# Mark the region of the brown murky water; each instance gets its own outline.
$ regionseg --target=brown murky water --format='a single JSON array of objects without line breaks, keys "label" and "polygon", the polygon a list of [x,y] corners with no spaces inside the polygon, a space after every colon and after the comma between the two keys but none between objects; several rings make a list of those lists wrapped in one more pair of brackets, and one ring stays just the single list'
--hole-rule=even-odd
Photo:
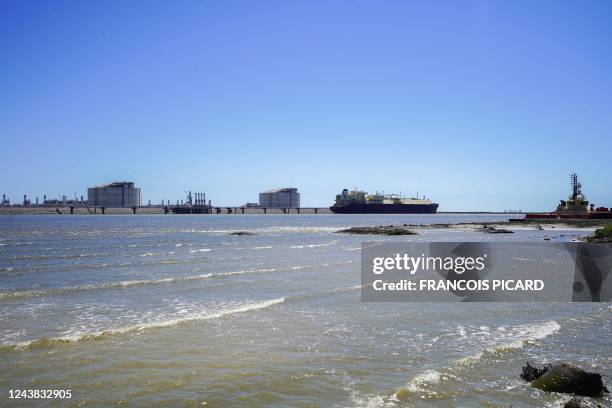
[{"label": "brown murky water", "polygon": [[[487,215],[385,216],[291,216],[67,216],[0,217],[0,405],[13,406],[226,406],[407,406],[492,406],[561,406],[569,397],[533,390],[518,377],[523,362],[565,361],[611,376],[612,347],[611,307],[606,304],[558,304],[362,303],[359,297],[359,237],[333,233],[343,226],[403,223],[432,223],[498,220],[505,217]],[[469,231],[428,229],[416,236],[377,238],[383,240],[541,240],[544,234],[558,240],[585,232],[520,230],[510,236],[485,236]],[[8,400],[10,389],[71,389],[71,400]],[[258,235],[233,237],[229,232],[248,230]],[[598,402],[611,405],[609,397]]]}]

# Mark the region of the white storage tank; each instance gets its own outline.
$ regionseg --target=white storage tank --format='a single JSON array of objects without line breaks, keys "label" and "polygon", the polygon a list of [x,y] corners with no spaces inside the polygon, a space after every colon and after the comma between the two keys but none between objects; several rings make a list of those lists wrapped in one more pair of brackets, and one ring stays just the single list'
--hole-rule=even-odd
[{"label": "white storage tank", "polygon": [[279,188],[266,191],[259,194],[259,206],[267,208],[300,208],[300,195],[298,192],[297,188],[289,187],[285,188]]}]

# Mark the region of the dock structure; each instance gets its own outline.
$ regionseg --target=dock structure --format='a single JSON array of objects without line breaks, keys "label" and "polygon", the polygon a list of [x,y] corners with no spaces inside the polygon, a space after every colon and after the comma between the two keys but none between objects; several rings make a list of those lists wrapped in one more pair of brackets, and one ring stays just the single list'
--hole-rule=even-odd
[{"label": "dock structure", "polygon": [[[27,214],[47,214],[70,215],[130,215],[175,214],[172,210],[172,206],[165,206],[157,205],[153,206],[129,207],[81,206],[59,205],[61,206],[35,207],[0,207],[0,215]],[[197,207],[192,208],[190,212],[183,212],[179,214],[225,215],[229,214],[234,215],[287,215],[310,214],[331,214],[329,207],[274,208],[260,207],[232,206],[208,206],[202,208],[199,212]]]},{"label": "dock structure", "polygon": [[[296,189],[281,189],[267,192],[262,194],[271,194],[282,193],[286,195],[291,194],[291,199],[283,200],[278,199],[270,201],[272,205],[264,205],[250,204],[239,206],[213,206],[210,199],[207,202],[205,193],[197,193],[187,192],[186,200],[175,206],[168,206],[164,207],[164,213],[183,214],[283,214],[308,214],[331,213],[329,207],[299,207],[299,195]],[[277,205],[281,202],[287,205]]]},{"label": "dock structure", "polygon": [[254,207],[241,206],[237,207],[211,207],[212,214],[330,214],[331,210],[327,207],[310,207],[288,208],[280,208]]},{"label": "dock structure", "polygon": [[[207,201],[205,192],[186,192],[186,200],[178,200],[176,205],[170,204],[170,200],[162,200],[161,205],[150,205],[146,206],[134,205],[127,206],[124,202],[115,201],[109,205],[105,202],[97,205],[90,202],[76,201],[71,202],[64,200],[57,200],[52,203],[45,198],[44,206],[0,206],[0,214],[48,214],[53,213],[62,215],[67,214],[75,215],[82,214],[99,215],[134,214],[156,214],[215,215],[230,214],[234,215],[279,214],[287,215],[292,214],[331,214],[330,207],[300,207],[296,188],[279,190],[284,194],[287,190],[295,196],[288,200],[277,200],[268,205],[250,203],[239,206],[213,206],[211,200]],[[285,205],[277,205],[282,201]]]}]

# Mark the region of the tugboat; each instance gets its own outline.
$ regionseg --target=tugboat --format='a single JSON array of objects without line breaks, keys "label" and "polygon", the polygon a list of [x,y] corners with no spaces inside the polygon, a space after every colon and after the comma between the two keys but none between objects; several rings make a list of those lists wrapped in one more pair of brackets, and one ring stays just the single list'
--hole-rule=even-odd
[{"label": "tugboat", "polygon": [[558,218],[565,219],[612,219],[612,213],[611,209],[604,207],[595,208],[595,204],[590,204],[583,193],[581,184],[578,180],[577,174],[573,173],[570,177],[572,193],[567,200],[561,200],[555,211],[548,213],[527,213],[524,218],[535,219],[554,219]]},{"label": "tugboat", "polygon": [[439,205],[424,197],[422,199],[416,198],[404,198],[399,195],[392,194],[390,195],[378,194],[370,195],[366,192],[360,191],[355,188],[352,192],[347,189],[343,189],[341,193],[337,195],[334,205],[329,208],[333,213],[346,214],[435,214]]}]

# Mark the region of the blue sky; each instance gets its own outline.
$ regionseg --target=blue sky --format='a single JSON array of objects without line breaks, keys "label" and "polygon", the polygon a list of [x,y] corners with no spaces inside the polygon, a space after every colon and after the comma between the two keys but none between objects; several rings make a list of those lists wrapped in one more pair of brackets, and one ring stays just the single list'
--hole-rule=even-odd
[{"label": "blue sky", "polygon": [[550,210],[569,193],[569,172],[577,171],[589,199],[599,205],[612,206],[612,3],[608,1],[448,1],[138,1],[120,2],[98,1],[5,0],[0,2],[0,190],[16,201],[25,193],[34,197],[85,194],[88,186],[119,180],[134,180],[143,190],[143,200],[182,199],[185,190],[204,191],[217,205],[236,205],[257,200],[257,192],[280,186],[299,187],[303,206],[326,206],[343,187],[430,196],[444,210]]}]

